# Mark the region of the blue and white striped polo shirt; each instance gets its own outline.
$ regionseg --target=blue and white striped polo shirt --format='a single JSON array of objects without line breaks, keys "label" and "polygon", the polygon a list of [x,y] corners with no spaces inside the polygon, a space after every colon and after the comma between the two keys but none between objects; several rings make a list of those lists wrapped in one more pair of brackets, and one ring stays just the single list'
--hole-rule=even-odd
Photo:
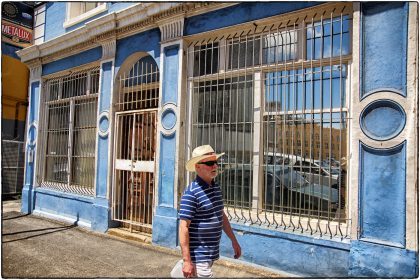
[{"label": "blue and white striped polo shirt", "polygon": [[181,220],[190,220],[191,222],[189,229],[190,251],[191,258],[193,263],[213,261],[219,259],[219,247],[223,224],[223,205],[222,194],[219,186],[213,182],[211,186],[198,177],[185,189],[181,199],[179,215]]}]

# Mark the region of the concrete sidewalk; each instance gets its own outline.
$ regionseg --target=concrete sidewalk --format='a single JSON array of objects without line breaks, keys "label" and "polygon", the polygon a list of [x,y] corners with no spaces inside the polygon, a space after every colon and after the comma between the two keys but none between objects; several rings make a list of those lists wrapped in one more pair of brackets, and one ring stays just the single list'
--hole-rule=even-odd
[{"label": "concrete sidewalk", "polygon": [[[49,220],[32,215],[25,215],[19,212],[19,202],[4,201],[2,212],[2,278],[169,278],[171,269],[181,257],[179,251],[139,242],[124,239],[106,234],[97,233],[69,224]],[[214,270],[215,276],[221,278],[285,278],[291,275],[281,274],[274,271],[225,260],[220,260],[215,263]]]}]

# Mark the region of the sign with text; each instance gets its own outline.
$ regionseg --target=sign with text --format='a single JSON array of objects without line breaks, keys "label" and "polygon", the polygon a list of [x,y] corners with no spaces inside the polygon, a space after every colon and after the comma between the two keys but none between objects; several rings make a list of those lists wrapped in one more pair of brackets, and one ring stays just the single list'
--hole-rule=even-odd
[{"label": "sign with text", "polygon": [[33,29],[33,21],[34,11],[33,7],[24,3],[20,2],[2,2],[2,19],[1,23],[2,41],[3,42],[24,48],[32,45]]}]

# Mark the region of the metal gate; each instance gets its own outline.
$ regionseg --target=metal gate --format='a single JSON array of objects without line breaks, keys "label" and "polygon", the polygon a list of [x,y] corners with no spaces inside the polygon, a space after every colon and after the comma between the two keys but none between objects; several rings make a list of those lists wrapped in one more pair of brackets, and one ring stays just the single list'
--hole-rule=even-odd
[{"label": "metal gate", "polygon": [[122,222],[124,227],[128,227],[131,230],[147,232],[151,233],[154,196],[154,180],[155,158],[156,130],[156,121],[157,109],[126,113],[116,113],[116,131],[114,181],[113,196],[113,219]]},{"label": "metal gate", "polygon": [[154,59],[148,55],[142,57],[128,69],[120,74],[117,81],[119,86],[118,97],[115,105],[118,112],[115,117],[114,160],[114,177],[112,191],[112,219],[122,222],[122,226],[128,228],[132,231],[139,231],[151,233],[153,212],[155,182],[154,178],[155,162],[156,132],[157,110],[159,98],[159,69]]}]

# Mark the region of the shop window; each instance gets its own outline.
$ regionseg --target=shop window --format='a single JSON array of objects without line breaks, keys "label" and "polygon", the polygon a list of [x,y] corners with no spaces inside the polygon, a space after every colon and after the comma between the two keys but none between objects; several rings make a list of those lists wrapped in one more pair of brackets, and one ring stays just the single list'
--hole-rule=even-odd
[{"label": "shop window", "polygon": [[[219,180],[223,191],[228,214],[233,220],[258,225],[262,224],[289,227],[301,227],[302,231],[312,228],[319,232],[319,221],[335,222],[335,235],[348,238],[347,231],[339,227],[349,225],[347,208],[342,206],[346,200],[347,178],[337,165],[332,164],[335,157],[341,158],[347,156],[348,108],[346,103],[349,78],[349,65],[352,61],[350,36],[351,18],[351,5],[341,4],[340,8],[329,7],[332,12],[320,11],[314,19],[308,16],[294,19],[289,15],[285,21],[275,21],[252,30],[246,29],[211,37],[205,40],[201,39],[191,43],[187,55],[189,71],[188,78],[190,89],[190,134],[186,138],[191,148],[208,143],[218,151],[226,153],[220,162]],[[337,151],[330,150],[329,138]],[[330,18],[324,18],[323,14],[329,14]],[[332,229],[323,230],[332,234]]]},{"label": "shop window", "polygon": [[99,68],[78,72],[69,75],[47,79],[44,84],[44,100],[40,117],[41,123],[40,134],[41,138],[39,152],[41,159],[38,165],[37,178],[39,186],[88,195],[94,195],[95,159],[97,120],[97,111],[99,84]]}]

